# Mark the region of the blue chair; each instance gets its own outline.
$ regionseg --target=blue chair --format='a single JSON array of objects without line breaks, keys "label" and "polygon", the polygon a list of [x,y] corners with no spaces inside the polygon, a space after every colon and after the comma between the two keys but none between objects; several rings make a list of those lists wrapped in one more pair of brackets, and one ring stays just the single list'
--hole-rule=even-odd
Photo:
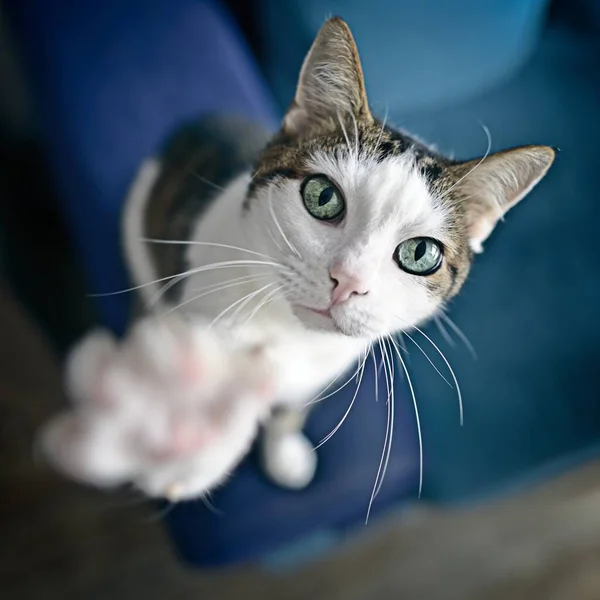
[{"label": "blue chair", "polygon": [[[198,0],[102,0],[15,0],[4,4],[28,66],[38,108],[44,145],[61,195],[62,207],[91,293],[108,292],[126,288],[128,284],[119,250],[119,214],[122,200],[141,160],[155,151],[175,126],[200,114],[216,111],[246,116],[274,129],[280,117],[244,42],[230,16],[217,2]],[[375,370],[369,361],[360,397],[342,429],[320,451],[320,471],[312,487],[300,493],[285,492],[270,485],[259,473],[253,456],[243,463],[229,483],[213,495],[214,510],[198,501],[179,504],[165,516],[180,555],[191,564],[202,566],[286,556],[322,548],[364,521],[385,436],[386,403],[374,401]],[[396,386],[398,426],[386,480],[374,506],[373,516],[415,495],[419,467],[412,407],[399,382]],[[326,435],[344,414],[353,393],[349,386],[317,407],[312,416],[307,431],[316,442]],[[104,323],[120,334],[126,327],[129,299],[123,295],[98,299]]]},{"label": "blue chair", "polygon": [[426,455],[425,497],[436,502],[462,502],[511,490],[597,455],[600,449],[600,315],[600,265],[597,246],[600,206],[594,174],[600,170],[598,101],[600,97],[600,5],[592,0],[554,2],[550,19],[546,0],[424,0],[420,2],[381,0],[366,7],[360,0],[261,0],[260,33],[264,47],[263,66],[280,106],[286,106],[303,55],[327,12],[337,12],[349,22],[362,54],[369,96],[381,117],[387,110],[388,119],[462,158],[484,155],[487,141],[480,123],[484,123],[492,134],[492,151],[517,144],[542,143],[558,146],[562,151],[546,180],[508,217],[486,246],[459,298],[451,306],[451,316],[469,337],[479,356],[475,363],[467,351],[450,348],[433,326],[426,329],[446,352],[462,384],[465,403],[465,427],[456,424],[454,395],[418,355],[411,365],[420,400]]}]

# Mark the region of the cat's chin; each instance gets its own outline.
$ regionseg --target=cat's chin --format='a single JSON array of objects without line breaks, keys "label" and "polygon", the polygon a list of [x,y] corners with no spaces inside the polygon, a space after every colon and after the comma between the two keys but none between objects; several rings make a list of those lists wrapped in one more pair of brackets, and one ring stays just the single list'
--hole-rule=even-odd
[{"label": "cat's chin", "polygon": [[292,305],[292,309],[295,315],[306,328],[313,331],[330,332],[346,336],[352,338],[367,339],[376,338],[379,334],[371,329],[356,321],[337,314],[333,314],[328,310],[321,310],[309,308],[301,305]]}]

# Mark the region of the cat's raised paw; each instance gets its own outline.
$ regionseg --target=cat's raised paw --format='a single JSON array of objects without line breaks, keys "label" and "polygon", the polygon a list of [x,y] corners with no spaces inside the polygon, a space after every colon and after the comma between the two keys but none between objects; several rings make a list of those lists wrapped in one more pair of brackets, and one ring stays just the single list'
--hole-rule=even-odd
[{"label": "cat's raised paw", "polygon": [[73,406],[49,423],[41,433],[42,448],[52,464],[68,476],[97,486],[110,486],[130,482],[150,496],[175,500],[196,497],[221,482],[247,452],[257,432],[259,424],[268,413],[274,400],[268,360],[260,348],[249,347],[203,325],[171,319],[145,319],[137,324],[121,343],[105,332],[92,332],[73,350],[67,362],[66,385]]}]

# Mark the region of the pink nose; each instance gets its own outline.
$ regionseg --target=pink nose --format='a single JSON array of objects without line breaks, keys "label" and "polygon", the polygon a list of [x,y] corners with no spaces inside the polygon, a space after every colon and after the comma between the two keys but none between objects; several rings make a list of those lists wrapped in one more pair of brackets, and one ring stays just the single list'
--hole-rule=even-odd
[{"label": "pink nose", "polygon": [[366,282],[359,277],[355,276],[349,274],[341,268],[335,267],[330,270],[330,277],[334,284],[331,296],[331,305],[335,306],[343,303],[353,296],[368,294],[368,288]]}]

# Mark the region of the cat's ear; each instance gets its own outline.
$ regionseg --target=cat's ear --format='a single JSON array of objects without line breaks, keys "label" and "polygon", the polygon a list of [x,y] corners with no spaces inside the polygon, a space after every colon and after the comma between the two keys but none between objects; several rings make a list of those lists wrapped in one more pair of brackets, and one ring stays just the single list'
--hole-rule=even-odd
[{"label": "cat's ear", "polygon": [[285,132],[290,135],[306,134],[316,127],[330,125],[340,119],[346,120],[351,118],[372,121],[366,94],[363,75],[357,48],[349,27],[342,19],[336,17],[327,21],[322,27],[304,61],[301,71],[295,97],[284,119],[283,126]]},{"label": "cat's ear", "polygon": [[461,198],[466,205],[471,249],[475,252],[482,252],[482,245],[497,224],[511,208],[527,195],[544,176],[552,164],[556,155],[556,150],[547,146],[524,146],[488,155],[485,159],[478,159],[456,164],[450,168]]}]

